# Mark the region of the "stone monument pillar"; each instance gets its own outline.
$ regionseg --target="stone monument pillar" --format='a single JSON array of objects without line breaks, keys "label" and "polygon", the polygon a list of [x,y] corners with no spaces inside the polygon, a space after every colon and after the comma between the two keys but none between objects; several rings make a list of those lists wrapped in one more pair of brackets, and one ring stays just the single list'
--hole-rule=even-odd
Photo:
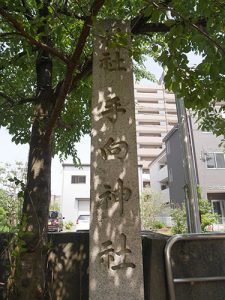
[{"label": "stone monument pillar", "polygon": [[93,78],[92,123],[91,168],[91,215],[90,238],[90,282],[89,286],[90,300],[144,300],[142,257],[140,230],[138,175],[135,114],[134,91],[133,82],[132,63],[129,53],[130,36],[129,25],[121,22],[103,22],[96,25],[94,39]]}]

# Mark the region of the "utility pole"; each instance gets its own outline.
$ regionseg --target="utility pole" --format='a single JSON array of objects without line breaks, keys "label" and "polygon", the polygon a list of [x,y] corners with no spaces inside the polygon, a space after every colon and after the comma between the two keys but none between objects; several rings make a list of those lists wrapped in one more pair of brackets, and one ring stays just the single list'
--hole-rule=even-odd
[{"label": "utility pole", "polygon": [[200,233],[201,231],[198,203],[197,182],[194,162],[193,153],[191,147],[190,137],[186,111],[184,104],[184,99],[176,99],[176,103],[178,119],[179,130],[179,134],[181,145],[182,157],[185,176],[185,184],[186,206],[187,217],[188,233]]}]

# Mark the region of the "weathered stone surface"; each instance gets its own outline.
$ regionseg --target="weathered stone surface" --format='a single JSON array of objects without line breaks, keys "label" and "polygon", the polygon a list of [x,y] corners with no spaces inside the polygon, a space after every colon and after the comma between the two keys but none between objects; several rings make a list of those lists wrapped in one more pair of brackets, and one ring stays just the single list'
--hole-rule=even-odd
[{"label": "weathered stone surface", "polygon": [[89,291],[88,290],[88,280],[89,276],[88,272],[89,258],[89,249],[88,232],[86,233],[71,233],[49,234],[49,241],[51,245],[51,249],[48,256],[48,265],[47,269],[48,273],[47,279],[48,293],[48,297],[45,299],[52,300],[50,299],[59,300],[88,300]]},{"label": "weathered stone surface", "polygon": [[143,289],[142,255],[140,233],[139,200],[136,143],[134,94],[132,67],[131,60],[129,56],[129,38],[127,45],[120,47],[114,47],[113,37],[122,31],[124,39],[129,36],[129,26],[119,23],[99,23],[95,31],[94,49],[93,74],[92,134],[91,165],[91,218],[90,241],[90,275],[89,296],[90,300],[104,299],[104,295],[107,295],[107,300],[123,299],[140,300],[144,298]]}]

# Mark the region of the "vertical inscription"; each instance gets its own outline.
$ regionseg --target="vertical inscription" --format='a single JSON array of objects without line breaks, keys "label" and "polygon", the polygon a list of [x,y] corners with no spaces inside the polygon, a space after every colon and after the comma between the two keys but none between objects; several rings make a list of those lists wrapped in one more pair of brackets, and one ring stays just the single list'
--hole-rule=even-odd
[{"label": "vertical inscription", "polygon": [[102,299],[102,295],[107,295],[107,300],[120,300],[124,299],[135,300],[143,300],[143,281],[142,256],[140,232],[139,201],[136,143],[134,94],[132,67],[131,60],[129,56],[129,39],[124,45],[109,47],[110,40],[119,34],[129,37],[129,26],[120,22],[103,23],[96,25],[94,44],[93,79],[92,124],[91,181],[91,217],[90,240],[90,292],[89,299],[93,300]]}]

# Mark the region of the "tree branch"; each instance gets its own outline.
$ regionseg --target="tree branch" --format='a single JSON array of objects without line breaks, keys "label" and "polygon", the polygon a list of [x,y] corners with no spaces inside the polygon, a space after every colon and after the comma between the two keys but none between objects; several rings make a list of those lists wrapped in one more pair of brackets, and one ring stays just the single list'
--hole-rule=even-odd
[{"label": "tree branch", "polygon": [[82,30],[78,39],[77,45],[73,54],[69,62],[64,80],[59,91],[56,103],[47,127],[45,137],[45,142],[49,143],[54,128],[64,105],[66,97],[70,90],[73,80],[73,73],[76,67],[78,66],[80,58],[84,48],[93,22],[93,18],[97,15],[99,11],[104,4],[105,0],[95,0],[92,5],[90,9],[90,15],[84,24]]},{"label": "tree branch", "polygon": [[[225,54],[225,48],[216,40],[209,35],[203,27],[205,27],[206,23],[206,20],[203,18],[199,19],[196,23],[193,23],[192,20],[183,16],[177,11],[170,6],[170,7],[163,3],[157,3],[153,1],[154,2],[151,2],[156,8],[162,11],[169,10],[175,15],[182,19],[184,23],[186,23],[193,27],[195,29],[208,39],[211,42],[224,54]],[[148,0],[150,1],[152,0]]]},{"label": "tree branch", "polygon": [[29,21],[33,19],[33,17],[31,11],[28,9],[27,4],[25,0],[21,0],[23,8],[25,9],[25,15],[27,19],[28,21],[29,19]]},{"label": "tree branch", "polygon": [[0,70],[2,70],[7,66],[14,62],[15,61],[16,61],[27,54],[24,50],[23,52],[21,52],[17,54],[9,60],[5,60],[5,65],[0,66]]},{"label": "tree branch", "polygon": [[1,91],[0,92],[0,96],[4,98],[6,100],[8,100],[6,101],[12,105],[14,105],[14,101],[15,102],[13,98],[12,100],[12,98]]},{"label": "tree branch", "polygon": [[0,8],[0,16],[1,14],[3,18],[16,29],[18,33],[22,36],[32,45],[42,49],[48,53],[49,53],[54,56],[59,58],[67,64],[68,64],[69,61],[67,57],[62,53],[56,49],[49,46],[33,38],[29,33],[25,31],[22,25],[11,15],[4,10],[5,9]]},{"label": "tree branch", "polygon": [[36,101],[36,97],[26,98],[22,98],[14,100],[11,96],[9,96],[3,92],[1,90],[0,92],[0,97],[4,98],[11,106],[19,105],[27,103],[31,103]]},{"label": "tree branch", "polygon": [[144,34],[160,32],[161,33],[166,33],[170,31],[171,28],[172,27],[162,23],[146,23],[141,21],[141,22],[136,23],[134,27],[132,28],[131,32],[134,34]]},{"label": "tree branch", "polygon": [[81,68],[79,73],[74,76],[71,86],[70,92],[71,91],[75,88],[79,81],[80,81],[86,78],[90,75],[91,75],[92,71],[92,65],[93,63],[92,56],[88,58],[84,63]]},{"label": "tree branch", "polygon": [[19,35],[19,33],[17,32],[4,32],[6,33],[2,32],[4,33],[0,33],[0,37],[5,37],[3,38],[8,37],[15,35]]}]

